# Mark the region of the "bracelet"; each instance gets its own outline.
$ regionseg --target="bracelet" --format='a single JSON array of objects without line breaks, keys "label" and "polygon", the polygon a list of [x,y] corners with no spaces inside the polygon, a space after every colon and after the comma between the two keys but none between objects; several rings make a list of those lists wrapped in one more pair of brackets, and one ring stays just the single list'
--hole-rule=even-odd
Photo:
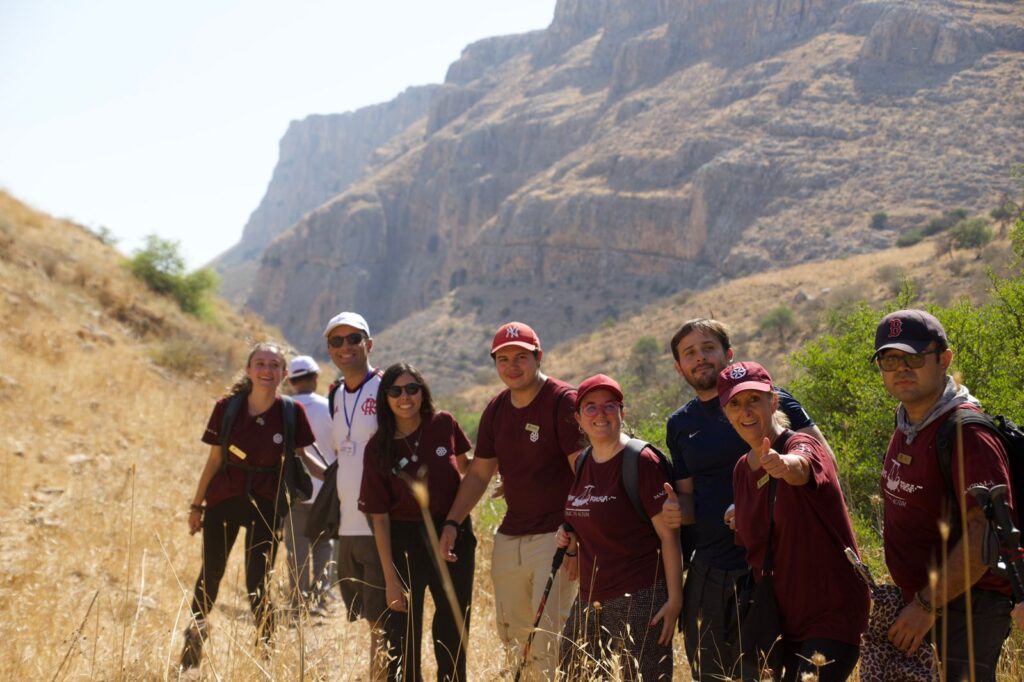
[{"label": "bracelet", "polygon": [[461,531],[461,527],[459,523],[452,519],[446,519],[442,524],[442,529],[446,526],[450,526],[454,528],[458,535]]},{"label": "bracelet", "polygon": [[575,557],[578,555],[578,551],[576,552],[571,553],[567,551],[566,551],[564,556],[567,557],[571,557],[569,558]]},{"label": "bracelet", "polygon": [[202,514],[205,510],[205,506],[198,504],[191,504],[190,506],[190,510],[194,512],[198,512]]},{"label": "bracelet", "polygon": [[937,616],[941,615],[941,608],[934,607],[932,603],[922,597],[920,591],[914,593],[914,600],[917,605],[929,614]]}]

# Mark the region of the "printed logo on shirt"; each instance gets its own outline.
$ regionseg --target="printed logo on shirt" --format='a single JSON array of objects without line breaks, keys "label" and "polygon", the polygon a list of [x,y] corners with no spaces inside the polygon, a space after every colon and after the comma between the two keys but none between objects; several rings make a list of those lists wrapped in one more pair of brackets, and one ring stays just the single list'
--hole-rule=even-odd
[{"label": "printed logo on shirt", "polygon": [[578,496],[568,495],[567,502],[570,507],[578,508],[591,503],[605,503],[617,499],[617,497],[612,495],[593,495],[594,485],[586,485],[583,490],[582,494]]},{"label": "printed logo on shirt", "polygon": [[691,439],[696,436],[700,433],[700,430],[699,430],[692,433],[688,434],[688,437]]},{"label": "printed logo on shirt", "polygon": [[376,415],[376,401],[373,397],[368,397],[364,402],[362,408],[362,413],[367,416]]},{"label": "printed logo on shirt", "polygon": [[438,457],[442,457],[446,456],[448,452],[447,448],[443,446],[439,446],[436,450],[436,454]]},{"label": "printed logo on shirt", "polygon": [[275,444],[279,445],[284,442],[282,441],[284,440],[282,434],[278,433],[275,433],[272,439],[274,443]]},{"label": "printed logo on shirt", "polygon": [[530,432],[530,436],[529,438],[532,443],[535,443],[539,441],[539,436],[540,426],[530,423],[525,424],[525,430]]},{"label": "printed logo on shirt", "polygon": [[883,469],[884,488],[887,495],[896,506],[905,507],[908,501],[898,493],[911,495],[922,489],[923,486],[903,481],[900,477],[900,463],[893,461],[889,470]]}]

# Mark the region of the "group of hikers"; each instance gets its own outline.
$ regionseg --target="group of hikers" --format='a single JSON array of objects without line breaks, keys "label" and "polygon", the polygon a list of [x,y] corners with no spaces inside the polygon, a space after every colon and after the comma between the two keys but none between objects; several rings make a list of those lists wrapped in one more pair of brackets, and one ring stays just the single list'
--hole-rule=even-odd
[{"label": "group of hikers", "polygon": [[[216,403],[202,439],[211,448],[190,508],[189,529],[203,535],[203,562],[195,587],[181,666],[199,666],[211,611],[235,537],[244,528],[246,585],[261,645],[268,646],[276,621],[269,594],[270,576],[283,527],[293,600],[315,615],[326,611],[337,583],[350,621],[366,620],[370,631],[370,680],[421,680],[423,603],[429,589],[435,610],[430,635],[440,680],[466,680],[467,654],[490,657],[515,680],[587,679],[617,675],[626,680],[672,680],[674,634],[679,628],[694,680],[846,680],[859,662],[862,680],[915,679],[992,680],[1013,618],[1024,627],[1024,603],[1014,608],[1010,582],[990,570],[981,549],[990,527],[977,499],[963,492],[975,485],[1011,485],[1008,450],[997,433],[972,422],[957,430],[961,456],[952,460],[952,488],[938,463],[936,439],[950,417],[981,406],[948,372],[954,355],[940,321],[921,309],[886,314],[877,327],[873,358],[887,392],[899,401],[894,430],[880,470],[885,562],[895,585],[889,623],[877,602],[883,592],[865,574],[831,448],[809,414],[757,362],[735,362],[727,325],[705,317],[684,322],[669,342],[675,370],[697,395],[669,416],[665,430],[670,459],[649,443],[631,438],[625,424],[627,398],[614,378],[598,373],[575,386],[543,374],[541,339],[527,323],[509,322],[496,330],[489,351],[504,389],[483,410],[474,446],[454,416],[436,409],[426,376],[407,362],[376,370],[370,361],[374,340],[362,315],[343,311],[325,325],[325,350],[341,374],[326,399],[316,393],[319,368],[309,355],[288,360],[282,347],[266,342],[253,346],[241,379]],[[470,515],[498,473],[507,511],[494,536],[491,568],[496,624],[504,655],[471,648],[470,622],[476,543]],[[299,464],[315,479],[334,480],[340,513],[336,537],[304,537],[313,498],[335,488],[296,494],[290,482]],[[279,392],[287,375],[293,399]]]}]

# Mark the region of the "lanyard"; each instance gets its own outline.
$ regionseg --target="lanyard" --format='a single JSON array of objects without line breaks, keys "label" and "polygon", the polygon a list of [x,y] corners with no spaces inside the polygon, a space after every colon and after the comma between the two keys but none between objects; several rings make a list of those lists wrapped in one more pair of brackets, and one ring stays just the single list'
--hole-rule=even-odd
[{"label": "lanyard", "polygon": [[342,386],[342,407],[347,429],[347,440],[351,440],[351,430],[357,408],[362,391],[369,379],[375,375],[376,370],[371,369],[361,382],[355,396],[353,408],[351,415],[349,415],[346,404],[346,398],[348,393],[347,386]]}]

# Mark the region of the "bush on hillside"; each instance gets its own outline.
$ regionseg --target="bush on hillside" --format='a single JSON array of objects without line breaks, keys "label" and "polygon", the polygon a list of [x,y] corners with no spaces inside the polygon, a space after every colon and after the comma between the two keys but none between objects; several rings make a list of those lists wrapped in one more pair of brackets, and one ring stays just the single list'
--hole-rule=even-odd
[{"label": "bush on hillside", "polygon": [[896,246],[902,248],[908,247],[917,244],[923,239],[924,235],[922,231],[917,229],[913,229],[897,237]]},{"label": "bush on hillside", "polygon": [[885,229],[888,225],[888,214],[884,211],[877,211],[871,216],[870,225],[871,229],[880,230]]},{"label": "bush on hillside", "polygon": [[950,236],[954,245],[962,249],[972,248],[979,251],[993,239],[993,232],[989,222],[983,218],[975,218],[959,221],[950,231]]},{"label": "bush on hillside", "polygon": [[145,247],[137,250],[127,264],[128,269],[154,292],[174,298],[184,312],[201,317],[208,313],[208,296],[218,287],[219,279],[212,270],[205,268],[187,274],[184,257],[180,254],[179,242],[163,239],[155,235],[150,235],[145,238]]},{"label": "bush on hillside", "polygon": [[763,333],[772,333],[777,334],[780,343],[785,343],[786,338],[796,327],[796,320],[792,310],[787,304],[781,304],[767,313],[763,319],[759,322],[759,331]]}]

